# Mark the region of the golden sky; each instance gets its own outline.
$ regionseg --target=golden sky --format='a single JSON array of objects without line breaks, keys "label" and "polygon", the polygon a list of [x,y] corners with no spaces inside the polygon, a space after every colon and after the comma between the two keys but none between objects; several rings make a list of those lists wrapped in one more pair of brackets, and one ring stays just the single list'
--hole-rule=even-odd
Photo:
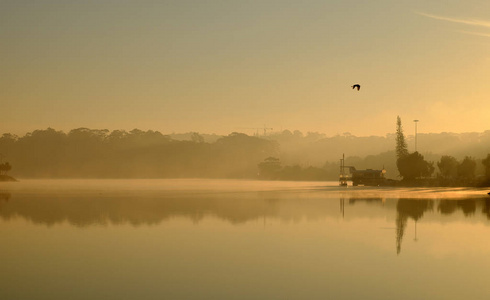
[{"label": "golden sky", "polygon": [[[20,134],[49,127],[65,131],[80,127],[115,129],[153,129],[164,133],[193,131],[224,134],[250,127],[265,126],[280,129],[323,132],[329,135],[346,132],[356,135],[384,135],[395,130],[396,116],[400,115],[406,129],[412,131],[412,119],[419,119],[418,132],[451,132],[482,131],[490,129],[490,13],[490,1],[477,0],[459,1],[393,0],[353,1],[228,0],[216,1],[140,1],[0,0],[0,108],[3,112],[0,133],[9,132]],[[359,93],[350,87],[356,83],[362,85]]]}]

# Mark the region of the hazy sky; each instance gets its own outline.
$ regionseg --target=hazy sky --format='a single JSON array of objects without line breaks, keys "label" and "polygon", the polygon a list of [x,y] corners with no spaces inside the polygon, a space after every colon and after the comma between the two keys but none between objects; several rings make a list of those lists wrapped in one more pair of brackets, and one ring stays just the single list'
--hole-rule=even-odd
[{"label": "hazy sky", "polygon": [[[0,0],[0,108],[2,112],[0,133],[9,132],[20,134],[49,127],[61,130],[83,127],[93,128],[158,130],[164,133],[193,131],[226,134],[234,131],[251,132],[240,128],[268,126],[276,130],[285,129],[322,132],[330,135],[347,132],[357,135],[381,135],[395,131],[396,116],[400,114],[406,131],[413,132],[413,119],[419,119],[419,132],[444,132],[484,131],[490,128],[490,0],[445,1],[411,0],[351,1],[347,0],[277,1],[260,0],[254,1],[210,0],[144,1],[86,0],[82,1]],[[359,92],[349,87],[356,83],[362,84]]]}]

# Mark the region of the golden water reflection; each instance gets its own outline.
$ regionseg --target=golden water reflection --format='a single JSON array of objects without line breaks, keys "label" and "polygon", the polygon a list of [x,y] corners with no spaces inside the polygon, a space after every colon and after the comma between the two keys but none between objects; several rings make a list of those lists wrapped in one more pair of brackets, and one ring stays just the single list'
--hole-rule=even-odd
[{"label": "golden water reflection", "polygon": [[3,242],[0,263],[4,271],[0,276],[0,299],[135,299],[288,299],[458,299],[462,293],[473,299],[485,299],[489,292],[486,278],[490,277],[490,242],[486,240],[490,233],[490,197],[478,190],[452,189],[342,189],[314,184],[294,188],[284,185],[266,188],[260,183],[250,183],[249,187],[238,186],[237,182],[225,188],[204,188],[207,184],[201,182],[198,189],[179,186],[173,188],[111,183],[114,187],[106,188],[99,181],[85,187],[82,183],[44,188],[39,184],[0,191],[0,236]]},{"label": "golden water reflection", "polygon": [[[479,216],[481,220],[490,220],[490,197],[447,198],[415,198],[351,197],[345,198],[345,193],[299,192],[280,191],[225,193],[146,192],[140,191],[136,193],[122,194],[104,193],[71,193],[67,195],[52,194],[44,192],[12,195],[9,191],[0,193],[0,218],[7,221],[20,218],[36,224],[50,226],[67,223],[77,227],[117,225],[129,224],[136,227],[154,225],[169,222],[174,218],[181,217],[188,219],[197,224],[206,218],[217,218],[232,224],[238,224],[260,220],[275,219],[285,222],[293,222],[323,219],[345,219],[360,218],[372,216],[388,216],[395,214],[394,226],[396,230],[396,252],[400,254],[408,220],[413,220],[415,224],[423,218],[426,212],[432,212],[432,220],[444,221],[444,216],[455,215],[467,217]],[[351,209],[363,203],[362,209]],[[340,211],[338,203],[340,199]],[[484,222],[488,226],[490,222]]]}]

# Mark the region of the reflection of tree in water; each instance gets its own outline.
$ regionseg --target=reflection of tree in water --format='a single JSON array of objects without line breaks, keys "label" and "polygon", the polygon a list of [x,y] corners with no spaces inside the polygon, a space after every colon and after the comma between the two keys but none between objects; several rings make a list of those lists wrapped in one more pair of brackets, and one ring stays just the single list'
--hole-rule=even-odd
[{"label": "reflection of tree in water", "polygon": [[489,220],[490,218],[490,200],[487,196],[484,200],[482,200],[483,205],[482,206],[482,213],[486,215]]},{"label": "reflection of tree in water", "polygon": [[401,253],[401,247],[402,241],[408,218],[412,218],[413,220],[418,221],[423,215],[427,210],[431,210],[433,207],[433,200],[405,199],[400,199],[397,204],[396,233],[396,244],[397,254]]},{"label": "reflection of tree in water", "polygon": [[358,202],[364,202],[370,204],[379,204],[383,202],[383,199],[378,197],[379,198],[349,198],[349,204],[353,205],[354,204]]},{"label": "reflection of tree in water", "polygon": [[460,207],[463,212],[465,216],[467,216],[475,214],[476,208],[476,201],[470,200],[457,200],[457,204],[459,208]]},{"label": "reflection of tree in water", "polygon": [[0,202],[8,202],[11,196],[11,194],[6,192],[0,192]]},{"label": "reflection of tree in water", "polygon": [[[425,211],[432,210],[434,204],[434,200],[418,200],[400,199],[397,204],[397,213],[396,226],[397,224],[396,240],[397,254],[401,253],[401,245],[406,225],[408,218],[412,218],[416,222],[422,217]],[[437,207],[437,211],[444,215],[450,215],[455,213],[460,210],[462,211],[465,217],[468,217],[475,214],[477,210],[477,207],[481,205],[482,209],[482,213],[490,220],[490,200],[487,196],[486,198],[460,199],[439,200]]]},{"label": "reflection of tree in water", "polygon": [[128,223],[134,226],[158,224],[162,221],[177,217],[186,217],[197,223],[207,216],[214,216],[234,224],[261,219],[267,216],[273,216],[277,214],[278,206],[276,199],[268,197],[222,195],[218,196],[189,195],[181,196],[168,195],[156,196],[145,194],[140,195],[112,196],[97,195],[87,196],[17,196],[14,200],[4,204],[1,200],[10,198],[10,194],[6,195],[0,194],[0,217],[6,220],[17,217],[22,217],[35,223],[50,225],[66,222],[72,225],[83,227],[91,225],[123,224]]},{"label": "reflection of tree in water", "polygon": [[446,215],[452,214],[458,210],[462,210],[465,216],[468,216],[476,213],[477,200],[467,199],[465,200],[442,200],[440,201],[438,206],[438,210],[441,214]]},{"label": "reflection of tree in water", "polygon": [[4,202],[8,202],[11,196],[11,194],[6,192],[0,192],[0,210],[1,212],[2,205]]}]

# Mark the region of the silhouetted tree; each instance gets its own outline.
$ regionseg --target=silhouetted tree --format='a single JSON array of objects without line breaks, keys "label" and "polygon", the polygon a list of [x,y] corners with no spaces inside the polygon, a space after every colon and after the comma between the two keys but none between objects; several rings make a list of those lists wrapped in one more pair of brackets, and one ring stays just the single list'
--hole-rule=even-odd
[{"label": "silhouetted tree", "polygon": [[446,179],[451,178],[456,178],[456,177],[458,173],[458,163],[457,159],[451,156],[445,155],[443,155],[437,165],[440,171],[441,176]]},{"label": "silhouetted tree", "polygon": [[191,141],[195,142],[196,143],[203,143],[204,141],[204,137],[199,134],[200,133],[194,132],[191,135]]},{"label": "silhouetted tree", "polygon": [[396,139],[396,150],[397,158],[400,158],[404,156],[408,155],[407,145],[403,131],[401,120],[401,119],[398,115],[397,118]]},{"label": "silhouetted tree", "polygon": [[303,136],[304,136],[302,132],[298,130],[295,130],[293,133],[294,136],[298,138],[303,138]]},{"label": "silhouetted tree", "polygon": [[482,164],[484,165],[485,169],[485,177],[490,180],[490,153],[489,155],[488,153],[486,158],[482,160]]},{"label": "silhouetted tree", "polygon": [[466,156],[463,160],[458,166],[457,171],[459,177],[463,179],[473,179],[475,175],[476,163],[475,159],[474,159],[470,157]]},{"label": "silhouetted tree", "polygon": [[0,175],[6,175],[6,173],[12,169],[11,164],[10,166],[9,162],[4,162],[6,163],[0,164]]},{"label": "silhouetted tree", "polygon": [[413,180],[417,178],[431,176],[434,170],[433,162],[432,164],[424,160],[424,157],[420,153],[416,152],[409,154],[407,149],[407,145],[403,131],[401,120],[399,116],[397,116],[396,142],[397,166],[400,176],[402,176],[404,180]]},{"label": "silhouetted tree", "polygon": [[433,163],[425,161],[423,156],[419,152],[416,152],[403,156],[397,159],[397,166],[400,173],[404,180],[413,180],[417,178],[423,177],[427,177],[431,176],[434,170]]}]

